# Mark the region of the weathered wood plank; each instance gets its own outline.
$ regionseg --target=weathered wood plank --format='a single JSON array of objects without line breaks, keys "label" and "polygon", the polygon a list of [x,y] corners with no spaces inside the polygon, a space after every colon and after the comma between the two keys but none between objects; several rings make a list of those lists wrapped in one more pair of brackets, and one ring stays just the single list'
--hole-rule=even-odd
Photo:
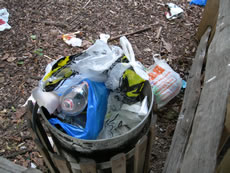
[{"label": "weathered wood plank", "polygon": [[134,173],[142,173],[144,170],[145,157],[147,145],[147,136],[145,135],[144,137],[139,140],[135,147],[134,163]]},{"label": "weathered wood plank", "polygon": [[26,170],[26,168],[19,165],[17,165],[10,161],[4,158],[0,157],[0,172],[3,173],[21,173]]},{"label": "weathered wood plank", "polygon": [[82,173],[97,173],[96,166],[96,162],[94,160],[90,160],[88,159],[84,161],[80,161],[80,166]]},{"label": "weathered wood plank", "polygon": [[118,154],[113,157],[112,157],[110,161],[111,161],[112,169],[112,173],[126,173],[126,158],[124,153],[119,153],[121,154]]},{"label": "weathered wood plank", "polygon": [[199,103],[195,117],[192,130],[190,137],[189,142],[187,146],[181,170],[182,173],[213,173],[215,170],[217,158],[217,152],[222,132],[224,125],[225,116],[230,88],[230,47],[229,49],[230,41],[229,37],[230,33],[230,10],[229,12],[230,4],[230,0],[220,0],[220,5],[216,31],[214,38],[209,47],[206,67],[205,78],[204,86],[202,90]]},{"label": "weathered wood plank", "polygon": [[221,139],[218,151],[218,156],[219,154],[223,148],[225,143],[226,143],[230,136],[230,97],[229,95],[228,100],[227,109],[225,121],[224,128],[223,130]]},{"label": "weathered wood plank", "polygon": [[230,148],[225,155],[222,161],[218,167],[216,173],[229,173],[230,167],[230,163],[229,165],[230,161]]},{"label": "weathered wood plank", "polygon": [[155,138],[155,123],[153,124],[151,124],[148,136],[148,140],[146,152],[144,168],[144,173],[148,173],[149,172],[150,164],[150,160],[152,149],[153,142]]},{"label": "weathered wood plank", "polygon": [[207,44],[208,40],[211,30],[209,27],[202,37],[200,41],[200,43],[197,49],[196,55],[190,71],[189,76],[187,87],[185,91],[184,99],[182,107],[174,134],[172,142],[170,149],[164,168],[163,172],[166,173],[176,173],[179,171],[186,147],[190,134],[193,121],[198,103],[199,102],[201,82],[200,81],[202,68],[204,60],[206,53]]},{"label": "weathered wood plank", "polygon": [[29,101],[28,104],[28,109],[26,113],[28,129],[29,129],[31,136],[32,136],[35,143],[36,144],[39,151],[42,155],[46,164],[51,172],[51,173],[55,173],[59,171],[54,167],[54,165],[47,150],[46,149],[40,142],[40,141],[35,133],[32,128],[32,115],[33,105],[31,101]]},{"label": "weathered wood plank", "polygon": [[62,157],[54,153],[49,152],[50,155],[55,165],[58,169],[60,173],[71,173],[70,167],[67,165],[69,165],[65,158]]},{"label": "weathered wood plank", "polygon": [[209,42],[209,45],[211,40],[212,40],[216,30],[216,24],[218,16],[219,4],[219,0],[208,0],[203,13],[201,21],[198,28],[197,37],[200,40],[203,34],[204,34],[207,29],[207,28],[211,26],[212,30]]}]

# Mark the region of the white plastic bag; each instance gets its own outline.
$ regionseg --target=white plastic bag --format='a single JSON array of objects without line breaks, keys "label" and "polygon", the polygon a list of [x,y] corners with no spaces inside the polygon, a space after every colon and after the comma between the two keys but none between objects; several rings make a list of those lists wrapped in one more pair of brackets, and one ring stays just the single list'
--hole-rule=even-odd
[{"label": "white plastic bag", "polygon": [[134,52],[130,43],[126,37],[124,36],[120,38],[120,43],[124,52],[125,55],[129,61],[129,64],[133,67],[135,72],[142,78],[145,80],[148,80],[149,79],[148,75],[143,68],[143,67],[140,62],[135,61],[135,57]]},{"label": "white plastic bag", "polygon": [[107,88],[113,90],[113,91],[117,89],[119,87],[120,83],[121,76],[122,76],[126,69],[127,70],[130,66],[130,64],[126,63],[117,63],[108,73],[108,78],[106,82],[105,83],[105,84]]},{"label": "white plastic bag", "polygon": [[0,31],[4,31],[5,29],[9,29],[12,27],[7,23],[8,21],[9,14],[5,8],[1,9],[0,10]]},{"label": "white plastic bag", "polygon": [[[83,74],[88,77],[93,79],[94,77],[102,75],[103,72],[109,69],[112,64],[120,57],[122,56],[123,52],[120,47],[114,46],[110,46],[109,48],[108,44],[101,40],[97,40],[95,44],[90,47],[80,55],[78,60],[74,61],[74,62],[71,66],[71,68],[75,70],[81,74]],[[103,77],[101,82],[106,81],[106,77],[105,76],[103,80]]]},{"label": "white plastic bag", "polygon": [[[120,93],[115,92],[111,92],[109,96],[108,101],[107,112],[105,117],[103,129],[101,131],[98,137],[98,139],[106,139],[114,137],[126,133],[139,124],[144,118],[147,114],[148,112],[147,99],[147,95],[145,98],[142,102],[142,103],[139,102],[131,106],[123,104],[122,99],[123,101],[122,95],[121,97]],[[136,110],[132,109],[135,108]]]},{"label": "white plastic bag", "polygon": [[156,102],[159,108],[165,105],[166,104],[179,93],[182,86],[182,80],[179,75],[179,74],[174,71],[173,70],[164,60],[160,60],[156,58],[154,58],[155,64],[149,67],[148,70],[149,80],[152,87],[153,92],[156,97]]}]

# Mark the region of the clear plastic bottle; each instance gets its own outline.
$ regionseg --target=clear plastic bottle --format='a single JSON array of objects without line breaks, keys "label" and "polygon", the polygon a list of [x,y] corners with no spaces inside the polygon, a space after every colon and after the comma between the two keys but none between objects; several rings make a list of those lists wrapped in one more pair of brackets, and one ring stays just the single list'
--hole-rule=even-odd
[{"label": "clear plastic bottle", "polygon": [[74,116],[78,115],[86,108],[88,101],[88,83],[85,81],[83,81],[83,82],[77,85],[71,87],[64,92],[63,97],[62,95],[60,99],[61,107],[61,114],[64,114],[63,117],[68,116]]}]

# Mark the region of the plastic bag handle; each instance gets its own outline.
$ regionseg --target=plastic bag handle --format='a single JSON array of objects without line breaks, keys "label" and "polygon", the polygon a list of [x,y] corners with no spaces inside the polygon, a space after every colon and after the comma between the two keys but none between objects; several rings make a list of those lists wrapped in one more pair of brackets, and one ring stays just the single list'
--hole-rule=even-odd
[{"label": "plastic bag handle", "polygon": [[133,49],[130,43],[126,37],[124,36],[123,35],[120,39],[120,43],[121,45],[125,55],[132,65],[135,61],[135,57]]}]

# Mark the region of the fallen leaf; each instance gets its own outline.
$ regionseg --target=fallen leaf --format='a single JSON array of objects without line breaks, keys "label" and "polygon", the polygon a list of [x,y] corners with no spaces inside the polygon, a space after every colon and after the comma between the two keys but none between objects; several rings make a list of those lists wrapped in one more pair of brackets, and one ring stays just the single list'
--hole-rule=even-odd
[{"label": "fallen leaf", "polygon": [[87,40],[83,40],[81,48],[82,47],[87,48],[91,46],[92,44],[93,43]]},{"label": "fallen leaf", "polygon": [[32,40],[36,40],[36,35],[32,35],[30,36]]},{"label": "fallen leaf", "polygon": [[14,106],[11,106],[11,110],[14,112],[16,112],[16,110]]},{"label": "fallen leaf", "polygon": [[0,77],[0,83],[4,83],[5,82],[5,78],[4,77]]},{"label": "fallen leaf", "polygon": [[18,61],[17,64],[19,65],[23,65],[24,63],[24,61],[22,60],[20,61]]},{"label": "fallen leaf", "polygon": [[8,59],[9,55],[7,52],[3,57],[2,60],[4,60]]},{"label": "fallen leaf", "polygon": [[12,62],[16,60],[18,58],[14,57],[9,57],[8,59],[7,57],[7,62]]},{"label": "fallen leaf", "polygon": [[26,112],[26,108],[24,107],[20,107],[22,108],[17,109],[15,113],[16,117],[16,119],[21,119],[22,117]]},{"label": "fallen leaf", "polygon": [[165,49],[169,52],[173,51],[172,50],[172,46],[169,42],[168,44],[163,38],[161,39],[164,45]]}]

